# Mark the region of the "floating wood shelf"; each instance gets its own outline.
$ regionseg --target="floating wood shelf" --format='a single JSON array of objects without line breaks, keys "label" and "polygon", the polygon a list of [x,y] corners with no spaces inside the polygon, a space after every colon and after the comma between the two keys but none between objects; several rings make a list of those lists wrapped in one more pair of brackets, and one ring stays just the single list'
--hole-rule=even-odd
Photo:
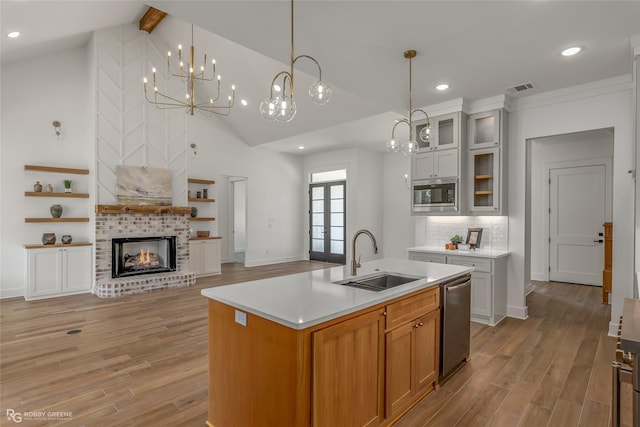
[{"label": "floating wood shelf", "polygon": [[215,199],[201,198],[190,198],[189,197],[188,202],[196,202],[207,203],[211,203],[215,202]]},{"label": "floating wood shelf", "polygon": [[215,184],[215,181],[213,180],[198,179],[192,178],[188,178],[188,183],[200,184],[209,185]]},{"label": "floating wood shelf", "polygon": [[90,174],[88,169],[64,168],[47,166],[35,165],[25,165],[24,168],[25,171],[38,171],[43,172],[62,173],[73,174],[86,175]]},{"label": "floating wood shelf", "polygon": [[52,248],[53,247],[60,248],[64,247],[77,246],[90,246],[94,245],[90,242],[71,242],[73,243],[65,244],[60,244],[62,243],[56,244],[47,245],[39,244],[25,244],[22,246],[26,249]]},{"label": "floating wood shelf", "polygon": [[213,217],[191,217],[190,220],[193,221],[215,221],[215,218]]},{"label": "floating wood shelf", "polygon": [[25,218],[26,223],[54,223],[61,222],[59,223],[78,222],[89,222],[89,218],[74,218],[69,217],[65,218]]},{"label": "floating wood shelf", "polygon": [[221,239],[221,237],[217,236],[213,236],[215,237],[190,237],[189,240],[212,240]]},{"label": "floating wood shelf", "polygon": [[144,214],[191,214],[191,207],[167,206],[137,205],[96,205],[95,212],[101,214],[133,214],[137,213]]},{"label": "floating wood shelf", "polygon": [[85,193],[69,193],[47,192],[25,192],[25,197],[51,197],[74,198],[89,198],[89,194]]},{"label": "floating wood shelf", "polygon": [[476,191],[475,190],[474,195],[492,195],[493,193],[493,191],[491,190],[485,190],[481,191]]},{"label": "floating wood shelf", "polygon": [[473,178],[476,180],[485,180],[492,179],[493,177],[493,175],[477,175]]}]

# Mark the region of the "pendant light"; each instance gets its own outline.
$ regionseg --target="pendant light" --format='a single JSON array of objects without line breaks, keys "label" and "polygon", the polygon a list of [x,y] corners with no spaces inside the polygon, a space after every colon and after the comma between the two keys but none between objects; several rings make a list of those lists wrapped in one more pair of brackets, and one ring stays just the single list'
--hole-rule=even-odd
[{"label": "pendant light", "polygon": [[[420,147],[413,137],[413,131],[414,131],[412,119],[414,113],[419,112],[423,114],[426,118],[426,125],[421,130],[418,136],[422,142],[429,142],[430,125],[428,113],[421,109],[412,109],[412,72],[411,59],[415,57],[418,53],[414,50],[408,50],[404,52],[404,57],[409,60],[409,113],[408,118],[403,118],[396,121],[392,129],[391,139],[386,145],[386,150],[390,152],[396,152],[400,151],[405,155],[409,156],[417,152]],[[409,140],[402,142],[395,137],[395,131],[397,126],[402,123],[408,125],[409,129]]]},{"label": "pendant light", "polygon": [[[310,88],[308,93],[314,103],[320,105],[326,104],[331,98],[332,91],[329,85],[322,81],[322,71],[320,65],[317,60],[308,55],[304,55],[294,56],[294,9],[293,0],[291,0],[291,35],[290,58],[290,69],[287,71],[281,71],[273,78],[270,89],[270,96],[263,101],[260,106],[260,111],[263,118],[280,122],[290,122],[295,116],[297,109],[294,97],[294,66],[297,61],[302,58],[308,59],[315,63],[318,69],[318,79]],[[276,81],[281,77],[281,83],[279,86]],[[274,96],[274,91],[281,93]]]}]

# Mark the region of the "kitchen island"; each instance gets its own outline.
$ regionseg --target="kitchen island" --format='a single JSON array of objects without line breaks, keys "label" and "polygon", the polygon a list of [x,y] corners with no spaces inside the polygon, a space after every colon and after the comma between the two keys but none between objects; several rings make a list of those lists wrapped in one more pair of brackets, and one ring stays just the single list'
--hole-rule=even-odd
[{"label": "kitchen island", "polygon": [[385,259],[363,263],[357,277],[368,277],[385,271],[416,278],[408,283],[378,292],[336,284],[351,277],[347,267],[339,267],[206,289],[201,294],[209,298],[209,414],[207,425],[217,427],[246,426],[385,426],[391,424],[437,386],[440,318],[440,284],[469,273],[473,267],[426,263],[406,260]]}]

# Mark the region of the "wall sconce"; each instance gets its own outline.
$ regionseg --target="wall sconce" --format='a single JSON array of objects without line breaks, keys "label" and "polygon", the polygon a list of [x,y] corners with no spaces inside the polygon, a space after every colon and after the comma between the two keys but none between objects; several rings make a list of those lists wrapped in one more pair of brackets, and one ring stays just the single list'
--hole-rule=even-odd
[{"label": "wall sconce", "polygon": [[193,143],[191,143],[190,147],[192,148],[193,152],[193,156],[197,156],[197,144]]},{"label": "wall sconce", "polygon": [[57,139],[60,139],[61,131],[61,125],[60,121],[55,120],[52,124],[54,126],[55,132]]}]

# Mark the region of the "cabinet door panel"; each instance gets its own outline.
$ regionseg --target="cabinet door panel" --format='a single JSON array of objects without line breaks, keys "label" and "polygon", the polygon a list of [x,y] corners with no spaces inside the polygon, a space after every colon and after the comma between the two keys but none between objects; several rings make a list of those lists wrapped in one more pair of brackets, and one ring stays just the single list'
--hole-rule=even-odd
[{"label": "cabinet door panel", "polygon": [[471,314],[488,318],[491,317],[493,308],[492,305],[492,274],[481,272],[472,272],[471,299]]},{"label": "cabinet door panel", "polygon": [[60,259],[62,253],[60,249],[44,249],[40,250],[30,250],[28,253],[28,284],[27,297],[35,297],[49,295],[61,292],[61,263]]},{"label": "cabinet door panel", "polygon": [[440,310],[436,310],[416,320],[418,327],[414,330],[415,338],[415,349],[416,355],[415,359],[416,389],[418,392],[434,383],[438,377],[438,367],[439,363],[438,356],[438,347],[440,332]]},{"label": "cabinet door panel", "polygon": [[375,426],[383,420],[382,405],[383,330],[383,317],[380,311],[374,311],[323,329],[313,334],[312,398],[313,426],[317,427],[336,426],[352,427]]},{"label": "cabinet door panel", "polygon": [[220,258],[220,242],[217,240],[209,240],[203,242],[202,249],[202,266],[203,272],[208,273],[218,273],[221,271]]},{"label": "cabinet door panel", "polygon": [[458,177],[458,149],[454,150],[448,150],[436,152],[434,160],[435,166],[435,176],[440,177]]},{"label": "cabinet door panel", "polygon": [[412,162],[413,166],[412,171],[412,179],[424,179],[433,178],[435,174],[434,165],[434,153],[419,153],[413,156]]},{"label": "cabinet door panel", "polygon": [[469,117],[469,149],[486,148],[499,145],[500,143],[500,123],[501,119],[500,110],[494,110],[486,112],[474,114]]},{"label": "cabinet door panel", "polygon": [[91,289],[92,251],[90,246],[82,247],[71,247],[63,249],[62,266],[63,288],[63,292],[86,291]]},{"label": "cabinet door panel", "polygon": [[413,347],[413,336],[414,322],[408,322],[386,334],[386,406],[385,410],[387,418],[391,416],[408,403],[413,395],[413,391],[415,386],[413,376],[412,356],[414,352]]},{"label": "cabinet door panel", "polygon": [[202,273],[203,269],[202,264],[202,242],[198,241],[190,241],[189,244],[189,270],[197,274]]}]

